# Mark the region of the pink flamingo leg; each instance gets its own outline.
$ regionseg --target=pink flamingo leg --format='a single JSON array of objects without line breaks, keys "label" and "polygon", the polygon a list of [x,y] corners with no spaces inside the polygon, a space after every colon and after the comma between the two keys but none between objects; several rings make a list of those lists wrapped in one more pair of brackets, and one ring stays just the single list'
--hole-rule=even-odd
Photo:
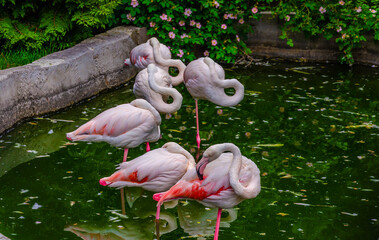
[{"label": "pink flamingo leg", "polygon": [[200,144],[201,140],[199,132],[199,123],[198,108],[198,101],[199,100],[195,99],[196,107],[196,117],[197,133],[196,138],[198,149],[200,149]]},{"label": "pink flamingo leg", "polygon": [[128,153],[128,149],[126,148],[125,147],[124,152],[123,162],[126,162]]},{"label": "pink flamingo leg", "polygon": [[216,227],[215,231],[214,240],[218,240],[218,237],[220,224],[222,209],[220,208],[219,207],[218,211],[216,223]]},{"label": "pink flamingo leg", "polygon": [[146,142],[146,152],[149,152],[150,151],[150,147],[149,142]]},{"label": "pink flamingo leg", "polygon": [[[126,214],[125,205],[125,196],[124,189],[123,187],[120,191],[121,195],[122,214],[126,215],[124,214]],[[127,157],[128,153],[128,149],[126,148],[125,147],[124,152],[123,162],[126,162]]]},{"label": "pink flamingo leg", "polygon": [[156,232],[157,240],[159,240],[159,234],[160,236],[159,231],[159,223],[160,213],[160,209],[161,205],[159,203],[157,207],[156,218]]}]

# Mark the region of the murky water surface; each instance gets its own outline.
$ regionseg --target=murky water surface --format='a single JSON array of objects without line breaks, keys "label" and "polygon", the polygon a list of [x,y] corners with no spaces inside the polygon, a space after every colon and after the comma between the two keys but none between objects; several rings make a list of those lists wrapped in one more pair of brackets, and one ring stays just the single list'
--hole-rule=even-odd
[{"label": "murky water surface", "polygon": [[[283,64],[274,63],[254,66],[249,70],[226,70],[227,77],[239,79],[245,86],[245,99],[234,108],[220,107],[206,101],[200,101],[200,127],[202,139],[202,150],[215,143],[232,142],[239,146],[244,155],[256,162],[261,171],[262,191],[256,199],[246,200],[233,209],[224,210],[219,239],[377,239],[379,235],[378,185],[379,181],[378,141],[379,69],[359,66],[350,69],[338,65],[296,64]],[[65,133],[73,130],[101,112],[116,105],[132,101],[134,97],[130,85],[99,96],[47,117],[35,118],[19,125],[0,138],[0,233],[12,239],[154,239],[154,227],[155,203],[151,193],[137,188],[127,190],[127,217],[121,216],[120,191],[98,185],[98,180],[114,172],[116,164],[122,161],[123,151],[103,143],[69,143],[65,138]],[[212,239],[217,209],[208,209],[193,201],[180,201],[177,205],[162,211],[161,239]],[[183,107],[175,114],[163,116],[161,140],[151,144],[152,149],[157,148],[169,141],[176,141],[195,155],[195,127],[194,102],[182,84],[179,88],[184,96]],[[144,153],[144,145],[129,151],[129,160]]]}]

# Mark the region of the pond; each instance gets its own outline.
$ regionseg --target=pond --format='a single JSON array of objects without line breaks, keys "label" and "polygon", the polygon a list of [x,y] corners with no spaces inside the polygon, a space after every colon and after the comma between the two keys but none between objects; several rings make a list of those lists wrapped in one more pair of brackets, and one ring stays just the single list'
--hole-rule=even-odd
[{"label": "pond", "polygon": [[[347,67],[333,64],[327,65],[299,63],[261,63],[246,69],[226,69],[227,78],[238,78],[245,86],[245,99],[235,107],[220,107],[206,101],[199,101],[200,117],[200,134],[202,138],[202,151],[215,143],[232,142],[240,148],[243,155],[253,160],[260,167],[262,190],[257,198],[244,201],[234,208],[223,211],[219,239],[377,239],[379,235],[378,208],[379,160],[379,130],[377,118],[379,107],[379,69],[361,66]],[[131,84],[105,93],[49,116],[37,117],[18,125],[0,138],[0,233],[12,239],[155,239],[155,202],[152,198],[152,193],[135,188],[127,188],[126,216],[121,215],[120,191],[99,185],[99,179],[112,174],[116,165],[122,161],[123,151],[104,143],[69,143],[64,135],[106,109],[134,100]],[[204,207],[196,202],[181,200],[176,204],[162,209],[161,239],[213,239],[213,235],[217,210]],[[182,84],[179,88],[184,98],[182,108],[175,114],[162,116],[162,139],[150,145],[153,150],[170,141],[176,142],[196,156],[196,139],[195,103]],[[128,161],[145,153],[145,144],[129,151]]]}]

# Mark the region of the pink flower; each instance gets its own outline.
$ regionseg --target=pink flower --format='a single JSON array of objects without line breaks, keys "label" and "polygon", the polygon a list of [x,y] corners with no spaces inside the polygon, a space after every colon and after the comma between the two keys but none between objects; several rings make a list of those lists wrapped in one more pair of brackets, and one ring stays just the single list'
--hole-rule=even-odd
[{"label": "pink flower", "polygon": [[360,13],[362,10],[361,6],[360,5],[357,9],[356,7],[356,12]]},{"label": "pink flower", "polygon": [[221,27],[221,28],[225,30],[226,28],[227,30],[227,25],[226,24],[222,24]]},{"label": "pink flower", "polygon": [[254,7],[254,9],[253,7],[251,11],[254,13],[252,14],[256,14],[258,12],[258,8],[257,7]]},{"label": "pink flower", "polygon": [[171,32],[169,32],[169,38],[174,39],[175,37],[175,33]]},{"label": "pink flower", "polygon": [[179,49],[179,53],[176,55],[179,56],[180,58],[183,57],[184,53],[182,49]]},{"label": "pink flower", "polygon": [[217,45],[217,39],[216,41],[215,39],[211,41],[212,45],[215,46]]},{"label": "pink flower", "polygon": [[196,22],[196,26],[199,30],[200,29],[202,25],[201,24],[199,21],[197,24]]},{"label": "pink flower", "polygon": [[184,15],[189,16],[193,13],[192,12],[191,9],[187,8],[186,8],[184,12]]},{"label": "pink flower", "polygon": [[342,39],[345,39],[347,35],[345,33],[343,34],[342,35]]},{"label": "pink flower", "polygon": [[131,6],[135,7],[134,8],[138,6],[139,5],[138,0],[132,0],[131,2]]},{"label": "pink flower", "polygon": [[342,31],[342,27],[340,26],[339,26],[336,31],[338,32]]},{"label": "pink flower", "polygon": [[236,35],[236,39],[239,43],[240,41],[240,39],[238,35]]},{"label": "pink flower", "polygon": [[187,37],[189,36],[185,33],[181,35],[181,37],[182,39],[186,37]]},{"label": "pink flower", "polygon": [[205,57],[209,56],[209,51],[207,50],[204,51],[204,56],[207,56]]},{"label": "pink flower", "polygon": [[232,14],[228,14],[228,18],[232,19],[236,19],[237,18],[236,15]]},{"label": "pink flower", "polygon": [[291,16],[287,15],[286,14],[285,19],[287,22],[290,21],[290,17]]},{"label": "pink flower", "polygon": [[228,19],[228,14],[224,14],[224,19]]},{"label": "pink flower", "polygon": [[162,20],[167,20],[167,15],[163,13],[160,17]]},{"label": "pink flower", "polygon": [[190,26],[193,26],[197,23],[193,20],[190,21]]},{"label": "pink flower", "polygon": [[185,24],[185,23],[182,19],[180,22],[179,20],[179,25],[182,26],[186,25]]},{"label": "pink flower", "polygon": [[135,17],[131,17],[133,16],[129,13],[127,15],[127,19],[130,21],[134,21],[135,19]]},{"label": "pink flower", "polygon": [[313,167],[313,164],[311,162],[307,162],[306,165],[309,167]]},{"label": "pink flower", "polygon": [[326,10],[325,8],[321,6],[319,9],[320,13],[323,14],[327,11]]},{"label": "pink flower", "polygon": [[378,12],[377,11],[373,9],[369,9],[370,12],[374,13]]},{"label": "pink flower", "polygon": [[244,23],[244,19],[240,18],[242,19],[239,19],[239,23],[242,24]]},{"label": "pink flower", "polygon": [[343,0],[340,0],[339,3],[339,4],[343,6],[345,3]]},{"label": "pink flower", "polygon": [[156,23],[154,22],[150,22],[150,27],[155,27]]},{"label": "pink flower", "polygon": [[166,20],[169,22],[173,21],[172,20],[172,18],[170,17]]},{"label": "pink flower", "polygon": [[217,1],[214,1],[214,4],[216,8],[219,8],[220,5],[219,4]]}]

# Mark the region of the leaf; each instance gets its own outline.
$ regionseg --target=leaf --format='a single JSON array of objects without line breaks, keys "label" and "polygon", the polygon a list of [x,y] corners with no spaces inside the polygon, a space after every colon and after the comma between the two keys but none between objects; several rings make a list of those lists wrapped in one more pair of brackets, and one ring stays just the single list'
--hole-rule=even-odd
[{"label": "leaf", "polygon": [[288,213],[284,213],[280,212],[281,213],[277,213],[277,215],[284,216],[290,215]]}]

